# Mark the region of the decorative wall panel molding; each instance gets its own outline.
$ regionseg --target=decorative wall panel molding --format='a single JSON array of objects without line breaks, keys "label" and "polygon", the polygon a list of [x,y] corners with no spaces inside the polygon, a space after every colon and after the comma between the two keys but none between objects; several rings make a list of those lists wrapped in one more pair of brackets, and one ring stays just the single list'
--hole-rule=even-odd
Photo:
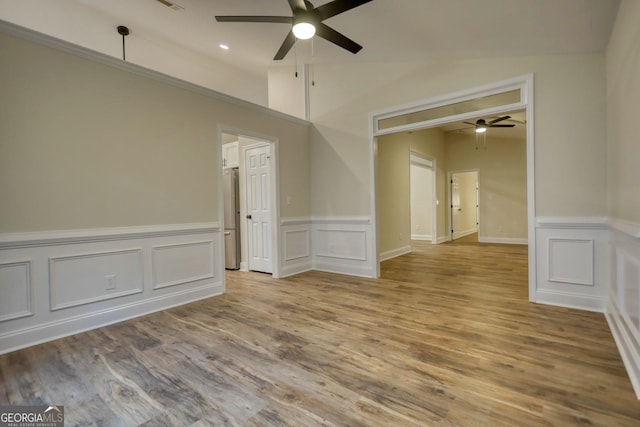
[{"label": "decorative wall panel molding", "polygon": [[376,272],[375,257],[373,252],[372,227],[370,218],[356,217],[345,217],[341,220],[338,216],[329,218],[313,218],[312,223],[312,241],[313,269],[344,274],[368,277],[375,277]]},{"label": "decorative wall panel molding", "polygon": [[210,240],[158,246],[152,246],[152,255],[153,289],[159,289],[192,282],[214,278],[214,242]]},{"label": "decorative wall panel molding", "polygon": [[300,229],[284,230],[284,261],[291,261],[304,258],[308,258],[310,255],[310,230],[306,229]]},{"label": "decorative wall panel molding", "polygon": [[31,260],[21,260],[23,261],[5,262],[0,262],[0,322],[26,317],[32,315],[32,297]]},{"label": "decorative wall panel molding", "polygon": [[611,283],[609,289],[606,317],[629,376],[637,396],[640,400],[640,224],[617,220],[610,220],[611,228],[611,244],[612,270]]},{"label": "decorative wall panel molding", "polygon": [[106,252],[77,254],[70,256],[49,257],[49,283],[50,305],[51,310],[58,310],[138,293],[143,292],[143,281],[142,248],[130,249]]},{"label": "decorative wall panel molding", "polygon": [[0,287],[2,294],[0,301],[0,354],[167,308],[224,293],[223,277],[215,277],[214,272],[220,271],[224,263],[219,226],[214,223],[206,223],[90,230],[79,230],[0,235]]},{"label": "decorative wall panel molding", "polygon": [[548,241],[548,280],[553,282],[566,283],[578,285],[594,286],[594,240],[584,239],[568,239],[550,238]]},{"label": "decorative wall panel molding", "polygon": [[609,231],[606,218],[568,218],[546,217],[537,219],[536,239],[537,261],[535,302],[601,312],[605,310],[610,273]]},{"label": "decorative wall panel molding", "polygon": [[311,221],[310,217],[304,217],[300,218],[290,218],[282,219],[281,224],[281,233],[282,251],[280,259],[282,264],[280,269],[281,277],[286,277],[308,271],[312,269],[312,252]]}]

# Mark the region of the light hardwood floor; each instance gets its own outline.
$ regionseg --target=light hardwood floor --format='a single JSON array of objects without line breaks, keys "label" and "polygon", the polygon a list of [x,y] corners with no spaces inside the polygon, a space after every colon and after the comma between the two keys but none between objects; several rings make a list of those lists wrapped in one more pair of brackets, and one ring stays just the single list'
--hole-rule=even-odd
[{"label": "light hardwood floor", "polygon": [[477,244],[470,238],[442,245],[416,244],[412,253],[383,263],[381,279],[375,280],[313,272],[281,280],[263,274],[228,272],[228,294],[1,356],[0,357],[0,404],[64,404],[68,425],[123,425],[354,426],[640,426],[640,409],[603,315],[527,303],[527,259],[525,246]]}]

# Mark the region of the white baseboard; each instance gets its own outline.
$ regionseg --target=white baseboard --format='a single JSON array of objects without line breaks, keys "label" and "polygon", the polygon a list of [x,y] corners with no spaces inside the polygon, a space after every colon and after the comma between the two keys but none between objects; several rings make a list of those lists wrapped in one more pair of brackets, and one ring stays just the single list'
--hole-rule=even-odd
[{"label": "white baseboard", "polygon": [[435,243],[438,244],[450,241],[451,240],[450,236],[446,235],[447,236],[438,236]]},{"label": "white baseboard", "polygon": [[411,248],[410,246],[407,246],[399,248],[393,250],[382,252],[379,257],[381,262],[384,261],[400,256],[410,253],[411,253]]},{"label": "white baseboard", "polygon": [[320,262],[314,262],[313,266],[313,270],[331,273],[341,274],[354,276],[361,277],[370,278],[374,277],[374,273],[370,268],[358,265],[348,265],[343,263],[337,262],[330,262],[322,261]]},{"label": "white baseboard", "polygon": [[83,315],[45,323],[7,333],[0,336],[0,354],[8,353],[13,351],[102,327],[121,322],[127,320],[211,297],[223,294],[223,283],[217,282],[171,294],[148,299],[141,301]]},{"label": "white baseboard", "polygon": [[41,343],[223,293],[225,288],[223,271],[224,257],[219,226],[212,224],[187,224],[44,232],[40,233],[17,233],[0,235],[0,287],[6,292],[0,300],[0,354]]},{"label": "white baseboard", "polygon": [[411,236],[411,240],[424,241],[431,241],[432,239],[432,235],[430,234],[426,235],[412,234]]},{"label": "white baseboard", "polygon": [[316,270],[365,277],[376,277],[375,256],[373,252],[373,244],[372,227],[370,218],[356,217],[328,217],[323,218],[313,218],[311,224],[312,268]]},{"label": "white baseboard", "polygon": [[454,240],[473,234],[478,232],[478,230],[477,228],[473,228],[473,229],[466,230],[461,232],[454,232],[453,234],[453,238]]},{"label": "white baseboard", "polygon": [[507,244],[528,245],[528,239],[524,238],[517,238],[495,237],[486,237],[482,236],[477,240],[481,243]]},{"label": "white baseboard", "polygon": [[281,268],[281,274],[280,278],[283,278],[303,273],[307,272],[312,270],[312,266],[311,262],[305,262],[303,263],[286,265]]},{"label": "white baseboard", "polygon": [[563,292],[548,290],[536,290],[536,303],[546,304],[595,312],[604,312],[606,307],[606,298],[599,296],[591,296],[582,294]]},{"label": "white baseboard", "polygon": [[634,339],[633,327],[630,328],[628,322],[619,312],[617,307],[614,302],[614,297],[610,295],[605,315],[610,329],[619,351],[637,398],[640,399],[640,354],[638,354],[638,342],[634,343]]}]

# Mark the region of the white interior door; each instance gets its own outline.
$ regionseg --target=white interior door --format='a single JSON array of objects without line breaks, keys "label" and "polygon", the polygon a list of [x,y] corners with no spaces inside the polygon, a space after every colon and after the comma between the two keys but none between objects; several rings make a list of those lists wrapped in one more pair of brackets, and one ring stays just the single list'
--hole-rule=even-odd
[{"label": "white interior door", "polygon": [[245,165],[247,206],[248,264],[249,270],[268,273],[272,273],[271,213],[270,201],[271,197],[271,148],[269,144],[247,149],[245,153]]}]

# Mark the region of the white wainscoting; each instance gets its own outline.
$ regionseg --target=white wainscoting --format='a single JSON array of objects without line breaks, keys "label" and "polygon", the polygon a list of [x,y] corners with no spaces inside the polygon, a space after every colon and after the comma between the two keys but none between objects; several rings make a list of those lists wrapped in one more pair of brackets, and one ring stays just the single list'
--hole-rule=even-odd
[{"label": "white wainscoting", "polygon": [[537,271],[536,302],[592,311],[604,312],[606,304],[607,291],[609,284],[610,259],[608,246],[609,238],[609,229],[606,218],[599,218],[538,217],[536,223]]},{"label": "white wainscoting", "polygon": [[610,286],[608,290],[608,300],[606,310],[606,317],[629,376],[637,396],[640,400],[640,224],[636,224],[610,219],[611,237],[610,253],[612,269],[610,277]]},{"label": "white wainscoting", "polygon": [[497,237],[493,237],[479,236],[478,241],[481,243],[507,244],[511,244],[528,245],[528,238],[519,238]]},{"label": "white wainscoting", "polygon": [[16,319],[33,315],[32,308],[32,301],[31,260],[21,260],[12,262],[0,262],[0,296],[0,322]]},{"label": "white wainscoting", "polygon": [[218,223],[155,226],[6,234],[0,236],[0,354],[186,303],[221,294],[224,290],[224,275],[219,273],[224,265]]},{"label": "white wainscoting", "polygon": [[371,219],[367,217],[324,217],[312,219],[312,239],[313,269],[330,272],[366,277],[375,277],[376,266],[373,252],[372,229]]},{"label": "white wainscoting", "polygon": [[281,277],[285,277],[305,272],[312,269],[311,240],[311,218],[287,218],[281,220],[281,231],[282,253],[280,257],[281,261]]}]

